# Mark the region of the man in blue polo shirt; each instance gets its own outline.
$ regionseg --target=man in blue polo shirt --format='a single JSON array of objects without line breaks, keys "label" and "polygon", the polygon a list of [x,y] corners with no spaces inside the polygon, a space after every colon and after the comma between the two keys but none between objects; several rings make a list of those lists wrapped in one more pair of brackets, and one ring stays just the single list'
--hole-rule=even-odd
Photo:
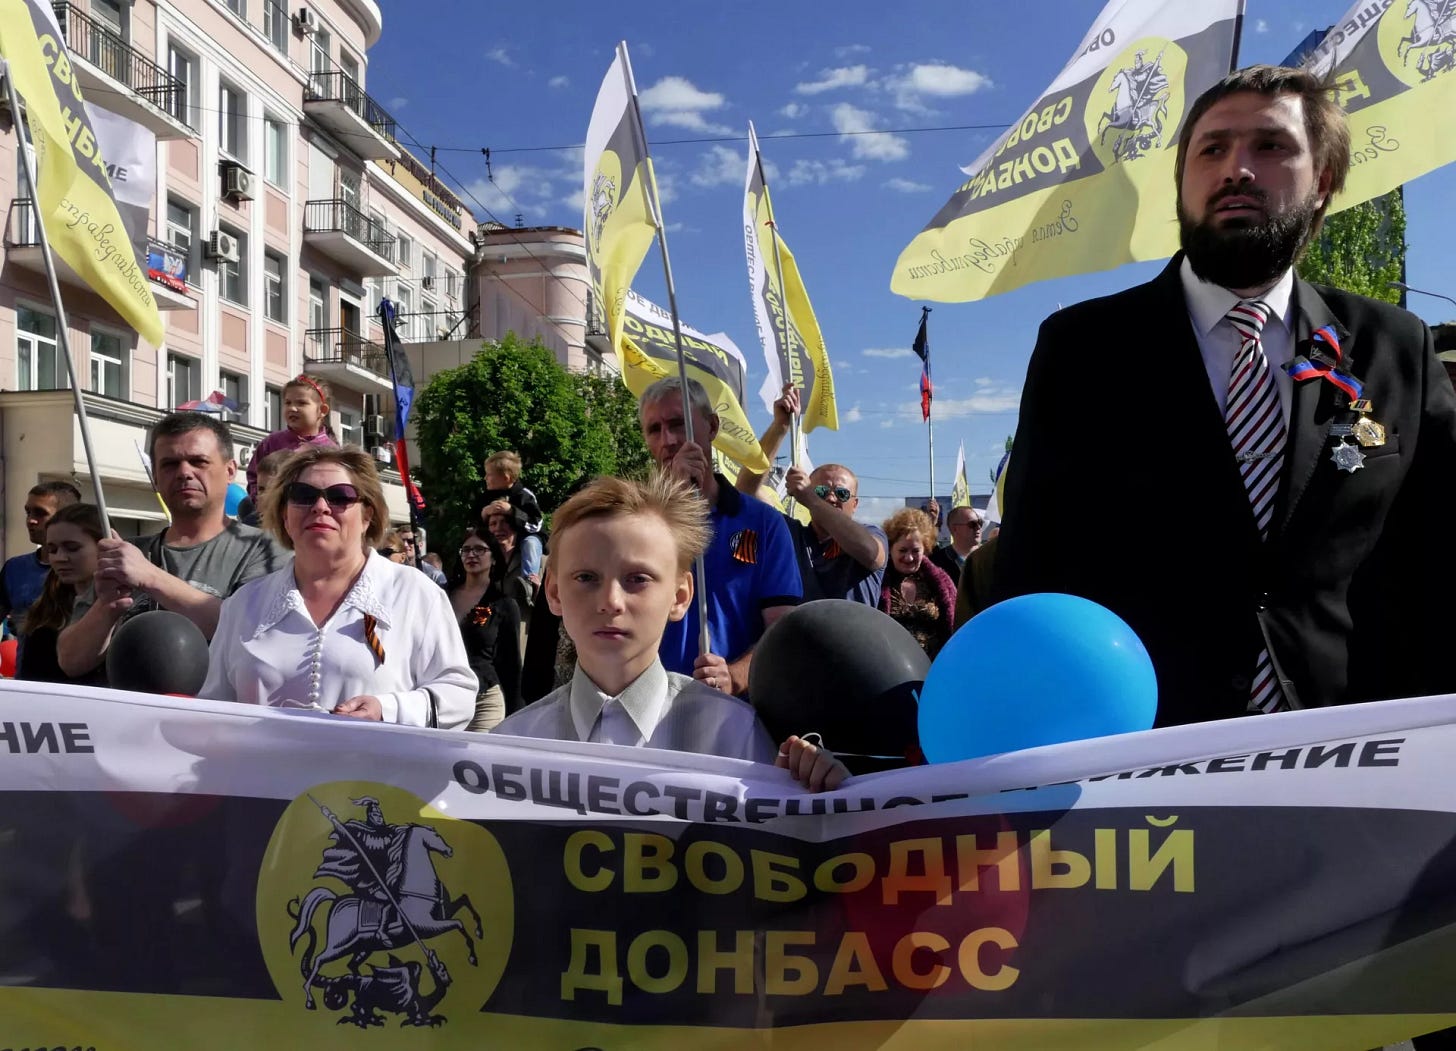
[{"label": "man in blue polo shirt", "polygon": [[11,634],[21,635],[23,628],[23,616],[39,596],[49,571],[44,548],[46,525],[52,515],[61,507],[80,502],[81,494],[75,486],[66,481],[49,481],[36,484],[29,492],[24,506],[28,538],[38,549],[9,558],[0,569],[0,617],[4,618]]},{"label": "man in blue polo shirt", "polygon": [[666,670],[691,675],[709,686],[730,694],[746,694],[753,647],[767,627],[801,601],[802,585],[793,547],[782,515],[776,508],[737,491],[729,480],[713,472],[708,450],[721,424],[702,385],[687,379],[694,441],[686,441],[682,380],[669,376],[651,385],[639,400],[639,416],[645,443],[658,466],[695,486],[709,505],[713,536],[704,557],[711,652],[700,655],[698,607],[696,598],[683,620],[668,623],[659,651]]}]

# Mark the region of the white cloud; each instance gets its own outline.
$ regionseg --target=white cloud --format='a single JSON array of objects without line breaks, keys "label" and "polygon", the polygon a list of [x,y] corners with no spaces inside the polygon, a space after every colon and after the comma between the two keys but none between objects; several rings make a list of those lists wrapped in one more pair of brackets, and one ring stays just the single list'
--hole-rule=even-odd
[{"label": "white cloud", "polygon": [[876,348],[866,349],[862,351],[863,356],[884,359],[897,359],[915,357],[914,353],[909,347],[900,347],[896,348]]},{"label": "white cloud", "polygon": [[578,185],[571,193],[561,199],[561,204],[570,209],[577,215],[582,215],[584,211],[584,188]]},{"label": "white cloud", "polygon": [[811,95],[844,88],[864,86],[868,82],[870,70],[866,65],[857,65],[821,70],[818,80],[798,83],[794,90],[800,94]]},{"label": "white cloud", "polygon": [[863,418],[863,413],[859,404],[856,404],[840,417],[841,424],[850,424],[860,422]]},{"label": "white cloud", "polygon": [[804,104],[796,102],[790,102],[778,111],[781,115],[789,119],[797,119],[808,114],[809,110],[808,106]]},{"label": "white cloud", "polygon": [[851,144],[853,156],[857,159],[888,161],[902,160],[909,155],[908,143],[904,138],[886,133],[872,133],[874,115],[867,111],[859,109],[847,103],[841,103],[832,108],[831,117],[834,127]]},{"label": "white cloud", "polygon": [[924,192],[932,189],[931,185],[899,177],[895,177],[886,181],[883,185],[887,188],[902,193],[915,193]]},{"label": "white cloud", "polygon": [[[1012,413],[1018,410],[1021,398],[1020,389],[1002,389],[980,391],[962,399],[935,397],[933,404],[933,411],[938,419],[990,414]],[[900,403],[898,407],[900,416],[920,420],[922,413],[918,397],[916,401]]]},{"label": "white cloud", "polygon": [[977,377],[973,381],[978,388],[984,388],[994,385],[995,381],[988,377]]},{"label": "white cloud", "polygon": [[721,135],[732,134],[736,129],[710,122],[704,114],[725,108],[726,101],[722,93],[702,91],[686,78],[669,75],[639,94],[639,104],[649,123],[679,127],[706,134]]},{"label": "white cloud", "polygon": [[733,148],[713,143],[699,157],[698,165],[689,177],[694,185],[705,188],[723,185],[733,185],[740,184],[744,181],[747,163],[744,155]]},{"label": "white cloud", "polygon": [[564,75],[558,75],[550,78],[547,83],[549,88],[557,89],[564,88],[570,85],[570,78]]},{"label": "white cloud", "polygon": [[403,109],[407,106],[409,101],[407,97],[401,96],[394,96],[389,99],[388,104],[388,108],[392,111],[398,111]]},{"label": "white cloud", "polygon": [[931,112],[923,99],[945,99],[973,94],[991,86],[989,78],[978,72],[942,62],[934,61],[900,68],[896,75],[886,78],[885,85],[893,94],[897,108],[910,112],[925,113]]},{"label": "white cloud", "polygon": [[486,58],[503,66],[510,67],[514,66],[515,62],[506,48],[501,45],[486,52]]},{"label": "white cloud", "polygon": [[1263,18],[1256,20],[1255,27],[1255,32],[1261,34],[1267,33],[1269,30],[1269,23]]},{"label": "white cloud", "polygon": [[[827,161],[797,160],[783,177],[782,182],[786,186],[823,185],[833,182],[850,182],[861,178],[865,172],[865,166],[851,164],[839,158],[833,158]],[[779,181],[770,176],[771,183]]]},{"label": "white cloud", "polygon": [[[554,167],[526,165],[494,164],[493,179],[479,178],[465,185],[465,200],[473,212],[484,206],[496,219],[510,225],[518,211],[531,222],[559,215],[559,207],[569,205],[578,217],[574,222],[580,223],[582,180],[579,155],[573,162],[577,150],[559,157]],[[481,213],[479,219],[489,218]]]},{"label": "white cloud", "polygon": [[857,55],[868,54],[871,50],[870,46],[862,44],[851,44],[837,47],[834,52],[837,58],[849,58]]}]

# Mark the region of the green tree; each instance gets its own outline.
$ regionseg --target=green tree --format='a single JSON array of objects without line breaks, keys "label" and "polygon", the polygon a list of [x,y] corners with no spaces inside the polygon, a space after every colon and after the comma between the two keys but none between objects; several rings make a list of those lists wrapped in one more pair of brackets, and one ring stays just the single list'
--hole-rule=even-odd
[{"label": "green tree", "polygon": [[493,451],[514,450],[523,458],[523,479],[548,513],[563,501],[578,478],[603,474],[634,476],[647,470],[648,458],[637,421],[635,400],[620,380],[565,371],[539,340],[527,343],[511,332],[503,340],[486,342],[466,365],[436,373],[418,394],[412,412],[420,453],[420,485],[429,507],[428,517],[437,550],[451,551],[464,532],[483,487],[483,460]]},{"label": "green tree", "polygon": [[1393,303],[1399,302],[1400,291],[1391,287],[1389,282],[1403,279],[1406,223],[1402,193],[1397,191],[1326,217],[1321,233],[1297,267],[1299,275],[1307,280]]}]

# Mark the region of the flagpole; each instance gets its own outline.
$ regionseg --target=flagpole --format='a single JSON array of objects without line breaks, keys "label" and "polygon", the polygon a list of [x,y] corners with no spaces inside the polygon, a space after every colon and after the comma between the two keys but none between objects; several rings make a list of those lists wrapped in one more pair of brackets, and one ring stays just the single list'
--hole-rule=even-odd
[{"label": "flagpole", "polygon": [[[655,194],[655,177],[651,176],[652,169],[650,154],[646,140],[635,83],[625,42],[618,44],[618,54],[622,61],[627,90],[633,110],[635,131],[641,136],[641,152],[646,162],[649,177],[640,180],[647,210],[655,228],[663,265],[683,402],[684,435],[686,442],[694,442],[693,411],[689,390],[686,360],[682,339],[680,317],[676,301],[675,288],[660,210]],[[699,624],[699,655],[712,652],[708,623],[707,588],[704,556],[700,555],[694,565],[696,600]],[[708,451],[709,463],[711,468],[711,451]]]},{"label": "flagpole", "polygon": [[[789,316],[785,290],[781,251],[765,174],[763,170],[761,155],[756,146],[756,136],[750,120],[750,138],[754,145],[755,159],[760,181],[764,189],[764,204],[768,214],[768,225],[772,241],[778,278],[778,293],[782,326],[782,346],[785,359],[789,359],[792,353],[789,331]],[[790,415],[791,467],[799,467],[800,418],[803,408],[802,404],[799,412]],[[792,381],[791,375],[787,380]]]},{"label": "flagpole", "polygon": [[112,532],[97,464],[93,449],[88,419],[69,340],[68,322],[61,296],[55,263],[39,204],[34,155],[27,148],[21,124],[21,107],[13,76],[9,76],[8,64],[0,60],[0,72],[4,73],[10,109],[14,120],[18,147],[22,157],[21,172],[27,190],[40,244],[49,289],[56,316],[58,343],[65,359],[86,459],[103,536],[110,537]]}]

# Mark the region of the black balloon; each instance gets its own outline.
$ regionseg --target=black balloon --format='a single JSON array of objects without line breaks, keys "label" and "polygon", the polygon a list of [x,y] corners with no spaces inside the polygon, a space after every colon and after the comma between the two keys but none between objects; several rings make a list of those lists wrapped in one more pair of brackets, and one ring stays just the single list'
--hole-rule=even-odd
[{"label": "black balloon", "polygon": [[168,610],[152,610],[127,619],[114,633],[106,657],[107,682],[112,688],[162,694],[197,695],[205,681],[209,658],[208,642],[199,628],[184,616]]},{"label": "black balloon", "polygon": [[[840,754],[855,773],[900,764],[918,752],[916,699],[931,663],[912,635],[889,616],[862,603],[833,599],[811,601],[798,607],[774,623],[756,645],[750,667],[749,696],[760,717],[777,742],[792,734],[820,733],[826,746]],[[886,757],[878,762],[867,757]]]}]

